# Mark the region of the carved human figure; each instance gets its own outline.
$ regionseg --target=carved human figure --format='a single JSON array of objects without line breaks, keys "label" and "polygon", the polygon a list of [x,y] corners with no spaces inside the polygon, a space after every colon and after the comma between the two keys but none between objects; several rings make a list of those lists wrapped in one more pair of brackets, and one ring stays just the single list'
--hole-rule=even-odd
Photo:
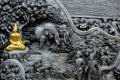
[{"label": "carved human figure", "polygon": [[79,28],[79,24],[80,20],[79,18],[74,18],[73,21],[77,28]]},{"label": "carved human figure", "polygon": [[89,70],[88,73],[88,80],[99,80],[98,68],[99,68],[98,62],[96,60],[96,53],[97,51],[95,47],[94,48],[94,52],[90,54],[89,58],[90,56],[90,61],[88,61]]},{"label": "carved human figure", "polygon": [[84,69],[83,71],[85,63],[82,57],[82,55],[80,51],[77,51],[77,59],[75,61],[77,69],[77,78],[78,80],[82,80],[83,74],[83,73]]},{"label": "carved human figure", "polygon": [[52,80],[50,76],[50,71],[49,70],[45,70],[45,80]]},{"label": "carved human figure", "polygon": [[109,71],[106,75],[104,75],[102,80],[116,80],[113,74],[113,71]]},{"label": "carved human figure", "polygon": [[[70,34],[68,30],[67,29],[67,25],[64,24],[60,26],[59,27],[58,31],[59,29],[59,35],[62,39],[63,38],[64,41],[63,41],[65,44],[69,44],[70,40],[71,42],[70,38]],[[62,42],[62,40],[60,41]]]},{"label": "carved human figure", "polygon": [[107,65],[108,60],[108,56],[104,54],[101,56],[101,64],[103,65]]},{"label": "carved human figure", "polygon": [[115,75],[117,80],[119,80],[120,78],[120,64],[117,66],[116,67],[114,71],[114,75]]},{"label": "carved human figure", "polygon": [[96,60],[90,60],[89,63],[89,67],[88,80],[99,80],[100,78],[99,79],[98,69],[98,67],[99,69],[98,64]]},{"label": "carved human figure", "polygon": [[118,32],[114,26],[113,27],[112,23],[106,23],[106,25],[108,29],[108,33],[112,34],[110,35],[114,35],[118,36]]},{"label": "carved human figure", "polygon": [[100,47],[100,61],[101,65],[107,65],[108,59],[107,52],[109,49],[107,45],[104,49],[104,47]]},{"label": "carved human figure", "polygon": [[115,27],[116,32],[118,35],[116,36],[120,36],[118,32],[119,30],[120,32],[120,26],[118,22],[119,21],[113,20],[111,24],[113,27],[114,29]]},{"label": "carved human figure", "polygon": [[87,19],[85,18],[81,18],[80,20],[79,29],[81,30],[85,30],[87,27]]}]

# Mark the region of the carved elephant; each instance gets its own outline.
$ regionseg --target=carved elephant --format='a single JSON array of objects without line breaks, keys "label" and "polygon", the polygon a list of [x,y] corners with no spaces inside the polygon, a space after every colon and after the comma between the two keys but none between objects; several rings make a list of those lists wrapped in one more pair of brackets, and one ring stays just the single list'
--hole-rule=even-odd
[{"label": "carved elephant", "polygon": [[[40,44],[40,48],[42,48],[45,44],[46,46],[45,42],[50,42],[48,41],[51,39],[54,39],[55,42],[58,46],[60,43],[60,39],[59,34],[56,28],[56,25],[52,23],[42,23],[42,24],[36,27],[35,31],[35,35],[38,40],[39,38]],[[49,40],[48,39],[49,37]],[[49,44],[50,43],[48,43],[48,44]]]}]

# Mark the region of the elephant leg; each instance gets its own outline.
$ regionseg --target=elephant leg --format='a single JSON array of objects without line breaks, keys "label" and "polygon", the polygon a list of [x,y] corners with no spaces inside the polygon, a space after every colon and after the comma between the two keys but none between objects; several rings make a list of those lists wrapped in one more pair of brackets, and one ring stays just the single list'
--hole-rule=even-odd
[{"label": "elephant leg", "polygon": [[46,39],[46,36],[42,35],[40,39],[40,49],[44,47]]}]

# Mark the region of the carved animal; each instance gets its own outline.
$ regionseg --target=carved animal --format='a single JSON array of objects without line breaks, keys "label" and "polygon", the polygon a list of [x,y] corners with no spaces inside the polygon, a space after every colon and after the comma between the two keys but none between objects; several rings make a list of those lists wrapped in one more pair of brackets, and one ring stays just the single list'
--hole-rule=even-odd
[{"label": "carved animal", "polygon": [[[36,27],[35,32],[36,38],[39,39],[41,47],[43,46],[45,41],[47,41],[47,38],[50,37],[53,38],[51,37],[52,35],[57,45],[61,44],[60,43],[59,33],[58,33],[56,28],[55,25],[56,24],[50,23],[44,23]],[[50,35],[51,36],[49,36],[49,35]]]}]

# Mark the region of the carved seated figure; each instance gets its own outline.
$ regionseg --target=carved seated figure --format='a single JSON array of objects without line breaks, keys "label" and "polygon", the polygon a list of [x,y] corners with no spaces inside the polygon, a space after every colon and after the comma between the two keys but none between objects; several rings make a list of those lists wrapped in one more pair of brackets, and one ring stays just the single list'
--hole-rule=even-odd
[{"label": "carved seated figure", "polygon": [[10,51],[15,50],[24,50],[25,49],[25,45],[24,45],[27,41],[28,40],[22,41],[21,39],[21,35],[16,31],[18,31],[18,27],[16,23],[13,28],[13,32],[10,36],[10,42],[11,44],[6,47],[6,50]]}]

